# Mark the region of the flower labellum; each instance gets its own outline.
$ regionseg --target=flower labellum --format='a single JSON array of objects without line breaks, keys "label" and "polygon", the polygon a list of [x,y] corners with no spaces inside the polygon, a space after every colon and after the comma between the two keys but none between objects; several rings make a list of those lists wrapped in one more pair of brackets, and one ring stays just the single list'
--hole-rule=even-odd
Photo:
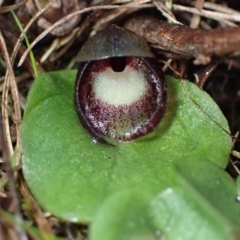
[{"label": "flower labellum", "polygon": [[114,141],[121,142],[125,142],[133,140],[145,135],[154,130],[160,122],[165,112],[167,95],[167,90],[162,70],[147,44],[144,40],[131,31],[112,25],[104,31],[98,33],[89,39],[82,48],[77,59],[81,62],[77,75],[75,93],[75,105],[80,120],[82,124],[95,140],[105,143]]}]

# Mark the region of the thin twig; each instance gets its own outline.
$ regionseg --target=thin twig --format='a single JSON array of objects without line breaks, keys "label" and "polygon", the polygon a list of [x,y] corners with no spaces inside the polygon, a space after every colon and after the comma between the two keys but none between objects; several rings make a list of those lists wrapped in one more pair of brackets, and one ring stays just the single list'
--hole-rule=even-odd
[{"label": "thin twig", "polygon": [[219,58],[232,56],[236,56],[240,54],[240,27],[230,27],[207,30],[201,29],[192,29],[184,25],[172,24],[147,16],[142,16],[138,17],[132,18],[125,24],[125,27],[133,31],[144,38],[159,52],[171,58],[182,58],[186,59],[195,58],[195,64],[208,64],[211,60],[211,58]]}]

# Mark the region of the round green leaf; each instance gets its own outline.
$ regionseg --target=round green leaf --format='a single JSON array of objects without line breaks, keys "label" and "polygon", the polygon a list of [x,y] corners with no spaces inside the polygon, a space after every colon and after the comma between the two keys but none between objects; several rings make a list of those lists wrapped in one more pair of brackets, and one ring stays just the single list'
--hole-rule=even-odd
[{"label": "round green leaf", "polygon": [[183,163],[180,162],[176,164],[176,173],[179,183],[185,190],[189,194],[198,198],[198,194],[211,206],[211,210],[219,213],[218,219],[221,220],[225,219],[231,227],[235,227],[235,229],[239,229],[240,225],[240,205],[237,201],[237,184],[233,180],[231,176],[225,171],[219,168],[215,165],[210,162],[204,161],[204,160],[196,164],[193,162],[188,160]]},{"label": "round green leaf", "polygon": [[[194,239],[195,240],[209,239],[214,240],[231,240],[235,239],[233,235],[238,233],[234,232],[232,226],[228,224],[227,220],[225,221],[224,215],[222,215],[209,205],[205,198],[204,200],[201,195],[196,195],[196,193],[186,191],[185,187],[181,188],[169,188],[160,193],[151,203],[150,211],[150,215],[155,226],[159,228],[159,230],[162,234],[162,240],[174,240],[179,239],[190,240]],[[216,189],[217,192],[220,189]],[[230,206],[224,206],[227,208]]]},{"label": "round green leaf", "polygon": [[155,240],[158,232],[154,225],[152,220],[149,214],[149,203],[151,199],[151,195],[149,195],[144,192],[137,191],[133,190],[126,190],[128,191],[119,192],[115,194],[108,198],[100,208],[92,223],[90,227],[89,236],[90,240],[133,240]]},{"label": "round green leaf", "polygon": [[133,190],[128,190],[114,194],[105,201],[97,213],[90,227],[89,236],[91,240],[125,240],[144,240],[159,239],[174,240],[178,239],[191,240],[200,240],[204,239],[219,240],[233,240],[240,235],[240,218],[239,214],[240,210],[240,205],[236,200],[236,185],[227,173],[212,163],[203,160],[196,163],[192,161],[185,161],[177,166],[176,177],[179,183],[179,187],[168,188],[164,190],[156,196],[152,198],[144,192]]},{"label": "round green leaf", "polygon": [[167,82],[169,91],[167,111],[164,118],[157,129],[152,133],[140,139],[127,143],[122,143],[115,147],[94,143],[91,137],[80,125],[74,107],[73,100],[74,84],[76,71],[70,70],[42,74],[35,80],[28,97],[27,107],[21,127],[21,135],[23,158],[23,170],[25,178],[34,196],[45,209],[58,216],[73,221],[88,222],[92,220],[102,202],[109,196],[118,191],[125,189],[141,189],[153,195],[167,187],[177,185],[173,164],[183,159],[189,159],[196,163],[204,158],[222,168],[226,166],[231,146],[231,137],[222,130],[229,131],[226,120],[217,106],[209,96],[194,85],[186,81],[181,81],[168,77]]}]

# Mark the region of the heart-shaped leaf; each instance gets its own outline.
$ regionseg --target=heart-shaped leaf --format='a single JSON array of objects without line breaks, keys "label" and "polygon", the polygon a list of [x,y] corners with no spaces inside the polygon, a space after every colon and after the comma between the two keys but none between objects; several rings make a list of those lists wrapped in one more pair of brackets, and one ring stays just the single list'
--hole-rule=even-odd
[{"label": "heart-shaped leaf", "polygon": [[108,198],[100,208],[93,221],[90,228],[90,240],[109,240],[113,239],[118,240],[128,240],[132,239],[137,240],[165,239],[170,240],[182,239],[187,240],[200,240],[204,239],[219,240],[224,240],[237,239],[240,235],[240,205],[236,200],[236,186],[228,174],[211,163],[203,160],[196,163],[192,161],[183,161],[177,168],[176,177],[179,183],[179,187],[168,188],[164,190],[151,200],[147,193],[131,190],[120,192]]},{"label": "heart-shaped leaf", "polygon": [[79,123],[73,102],[73,96],[76,71],[69,70],[59,72],[45,73],[38,76],[33,85],[28,97],[27,107],[21,127],[21,135],[23,158],[23,172],[30,189],[35,197],[44,208],[54,214],[68,220],[86,222],[91,221],[99,207],[106,198],[116,192],[125,189],[141,189],[153,195],[168,187],[177,185],[176,174],[173,164],[183,159],[189,159],[195,163],[204,159],[209,161],[222,168],[226,166],[231,146],[231,137],[222,130],[229,131],[227,122],[218,107],[207,94],[194,85],[186,81],[181,81],[168,77],[167,82],[169,91],[167,111],[164,118],[157,129],[153,133],[135,141],[120,144],[116,147],[94,143],[91,137]]}]

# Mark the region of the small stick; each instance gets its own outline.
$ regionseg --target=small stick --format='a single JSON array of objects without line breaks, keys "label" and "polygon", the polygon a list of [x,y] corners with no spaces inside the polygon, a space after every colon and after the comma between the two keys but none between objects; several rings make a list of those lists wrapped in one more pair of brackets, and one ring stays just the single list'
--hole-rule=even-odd
[{"label": "small stick", "polygon": [[199,29],[192,29],[186,26],[182,25],[169,23],[158,20],[151,17],[143,17],[131,18],[124,26],[143,37],[159,52],[170,58],[181,58],[186,59],[195,58],[195,64],[208,64],[211,60],[211,58],[220,58],[240,55],[240,27],[229,27],[209,30]]}]

